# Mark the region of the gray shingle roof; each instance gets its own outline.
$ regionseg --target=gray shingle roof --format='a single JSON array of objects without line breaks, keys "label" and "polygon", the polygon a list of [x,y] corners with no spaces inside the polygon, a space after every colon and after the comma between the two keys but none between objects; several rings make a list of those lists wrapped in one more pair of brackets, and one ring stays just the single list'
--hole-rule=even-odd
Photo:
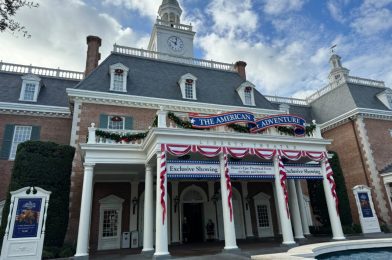
[{"label": "gray shingle roof", "polygon": [[[244,106],[236,90],[244,81],[237,73],[228,71],[222,71],[159,60],[155,60],[112,53],[109,57],[100,64],[87,78],[80,82],[76,88],[86,90],[105,92],[110,92],[110,80],[109,67],[114,64],[121,63],[129,68],[127,83],[127,94],[130,95],[179,100],[183,100],[178,82],[181,76],[187,73],[190,73],[198,78],[196,85],[197,101],[189,100],[186,101],[225,105]],[[255,96],[256,107],[266,109],[276,109],[263,95],[256,91]]]},{"label": "gray shingle roof", "polygon": [[72,88],[79,82],[75,80],[62,79],[39,76],[41,79],[41,87],[37,102],[29,102],[19,101],[20,93],[22,86],[22,78],[23,74],[14,73],[0,72],[0,102],[23,103],[28,104],[32,104],[53,106],[68,107],[68,98],[66,92],[66,88]]}]

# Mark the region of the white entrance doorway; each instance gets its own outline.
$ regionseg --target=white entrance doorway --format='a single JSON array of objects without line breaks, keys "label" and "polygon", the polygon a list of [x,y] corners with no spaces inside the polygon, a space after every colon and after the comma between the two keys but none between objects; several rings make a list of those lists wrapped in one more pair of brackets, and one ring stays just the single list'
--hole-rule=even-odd
[{"label": "white entrance doorway", "polygon": [[254,196],[253,198],[254,202],[257,225],[258,235],[260,237],[270,237],[274,236],[272,221],[271,215],[270,200],[270,196],[267,195],[261,192]]},{"label": "white entrance doorway", "polygon": [[98,250],[119,249],[120,248],[121,236],[122,212],[122,205],[125,200],[114,195],[110,195],[98,201],[100,205],[99,230]]}]

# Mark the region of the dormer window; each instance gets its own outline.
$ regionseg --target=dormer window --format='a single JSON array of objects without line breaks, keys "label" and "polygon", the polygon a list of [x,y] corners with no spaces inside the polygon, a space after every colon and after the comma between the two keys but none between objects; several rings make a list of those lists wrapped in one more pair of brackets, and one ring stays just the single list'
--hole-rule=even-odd
[{"label": "dormer window", "polygon": [[388,109],[392,110],[392,90],[388,88],[388,89],[385,90],[378,94],[377,93],[377,97]]},{"label": "dormer window", "polygon": [[237,93],[238,93],[244,105],[249,106],[255,106],[254,96],[255,86],[251,83],[248,81],[247,81],[243,83],[237,88]]},{"label": "dormer window", "polygon": [[37,100],[40,88],[40,80],[41,80],[38,76],[30,74],[22,77],[22,86],[19,100],[22,101],[37,102]]},{"label": "dormer window", "polygon": [[127,92],[127,76],[129,69],[121,63],[117,63],[110,66],[110,72],[111,78],[110,89],[111,91],[120,92]]},{"label": "dormer window", "polygon": [[181,90],[182,96],[185,99],[189,99],[196,100],[196,84],[197,78],[193,75],[189,73],[188,73],[184,75],[183,75],[178,82],[179,85]]}]

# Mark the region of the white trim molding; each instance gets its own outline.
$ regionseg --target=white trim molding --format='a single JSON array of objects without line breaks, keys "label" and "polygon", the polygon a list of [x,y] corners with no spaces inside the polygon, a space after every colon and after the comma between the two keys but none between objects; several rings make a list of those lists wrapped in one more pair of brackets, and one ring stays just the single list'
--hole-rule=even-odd
[{"label": "white trim molding", "polygon": [[[123,92],[127,92],[127,78],[129,70],[129,68],[124,65],[120,63],[118,63],[110,65],[110,91]],[[122,78],[122,90],[115,89],[115,84],[114,84],[116,73],[120,73]]]},{"label": "white trim molding", "polygon": [[[255,106],[254,92],[256,87],[255,86],[255,85],[248,81],[246,81],[242,83],[236,90],[239,95],[241,99],[243,104],[247,106]],[[250,100],[250,104],[247,100],[245,93],[245,91],[250,91],[250,96],[251,94]]]},{"label": "white trim molding", "polygon": [[159,109],[163,107],[167,110],[189,112],[209,113],[213,113],[245,110],[253,113],[257,116],[281,114],[281,111],[277,110],[246,107],[240,106],[235,106],[212,104],[208,103],[194,102],[170,99],[156,98],[121,94],[105,92],[100,92],[68,88],[67,93],[71,101],[80,100],[87,103],[104,104],[122,106],[127,106],[154,109]]},{"label": "white trim molding", "polygon": [[[22,80],[22,85],[20,93],[19,101],[36,102],[37,102],[38,95],[40,91],[41,86],[40,83],[41,79],[37,76],[32,74],[28,74],[21,77],[23,81]],[[34,92],[32,98],[33,99],[25,99],[26,89],[28,85],[33,86],[34,86]]]},{"label": "white trim molding", "polygon": [[[197,77],[191,74],[192,73],[188,73],[186,74],[182,75],[178,82],[179,85],[181,90],[183,100],[184,99],[188,99],[197,100],[196,86],[197,82]],[[186,85],[187,83],[192,85],[192,98],[187,97],[186,94]],[[188,82],[189,81],[191,82]]]},{"label": "white trim molding", "polygon": [[36,114],[37,115],[53,116],[64,117],[69,117],[71,114],[70,109],[67,107],[51,106],[31,104],[18,103],[0,102],[0,113],[24,114],[32,115]]}]

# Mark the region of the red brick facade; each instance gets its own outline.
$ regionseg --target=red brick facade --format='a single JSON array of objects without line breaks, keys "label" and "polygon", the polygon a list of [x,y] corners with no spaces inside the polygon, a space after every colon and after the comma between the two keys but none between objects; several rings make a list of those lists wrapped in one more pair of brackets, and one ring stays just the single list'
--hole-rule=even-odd
[{"label": "red brick facade", "polygon": [[[40,141],[50,141],[61,144],[69,144],[70,140],[72,118],[62,118],[48,117],[38,116],[16,115],[8,115],[2,114],[0,118],[0,146],[3,142],[5,125],[9,124],[16,125],[36,126],[40,126]],[[4,200],[8,191],[9,182],[10,182],[13,164],[13,160],[0,160],[0,201]]]}]

